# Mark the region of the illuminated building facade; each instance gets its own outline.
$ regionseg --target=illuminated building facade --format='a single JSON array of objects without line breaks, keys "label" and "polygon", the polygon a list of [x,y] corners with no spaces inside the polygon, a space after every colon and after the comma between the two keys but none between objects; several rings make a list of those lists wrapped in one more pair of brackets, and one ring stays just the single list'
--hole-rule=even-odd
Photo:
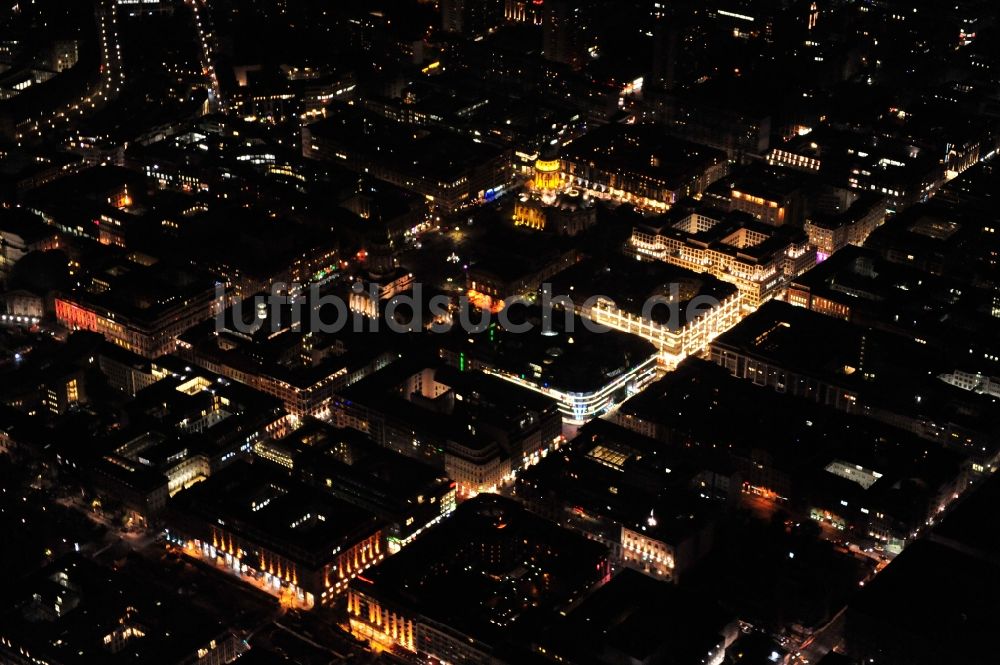
[{"label": "illuminated building facade", "polygon": [[623,526],[621,531],[622,557],[626,566],[637,568],[654,577],[669,579],[673,576],[675,565],[674,547],[652,536],[646,534],[641,529],[635,530]]},{"label": "illuminated building facade", "polygon": [[813,270],[795,280],[789,287],[786,299],[789,303],[835,318],[897,335],[922,347],[938,348],[945,350],[933,370],[942,380],[970,391],[990,393],[990,376],[999,376],[1000,352],[1000,312],[997,308],[997,296],[990,290],[964,283],[953,275],[934,274],[915,266],[897,263],[886,258],[872,248],[851,246],[842,250]]},{"label": "illuminated building facade", "polygon": [[[483,247],[476,252],[471,259],[466,279],[468,290],[489,298],[492,303],[499,304],[512,296],[533,294],[548,280],[561,271],[574,264],[579,259],[579,252],[544,236],[533,236],[518,228],[511,236],[498,234],[494,237],[495,243]],[[545,209],[546,226],[552,211]]]},{"label": "illuminated building facade", "polygon": [[809,172],[819,172],[822,162],[819,158],[810,153],[802,153],[789,149],[777,148],[773,148],[768,155],[768,163],[774,165],[778,165]]},{"label": "illuminated building facade", "polygon": [[606,299],[599,300],[590,310],[578,309],[579,313],[600,324],[641,337],[657,346],[664,364],[672,366],[687,356],[699,353],[717,336],[737,324],[743,317],[742,296],[736,289],[709,311],[696,318],[685,322],[680,329],[673,329],[652,319],[647,319],[638,314],[622,310],[613,301]]},{"label": "illuminated building facade", "polygon": [[106,435],[93,437],[92,445],[84,448],[58,441],[53,445],[60,467],[77,470],[95,493],[121,503],[135,521],[145,522],[166,508],[168,498],[242,460],[249,459],[254,443],[277,434],[286,419],[278,401],[200,370],[194,372],[175,358],[165,358],[164,362],[179,373],[161,366],[153,368],[155,383],[137,393],[125,408],[127,422]]},{"label": "illuminated building facade", "polygon": [[504,17],[508,22],[519,23],[529,23],[535,25],[542,25],[544,17],[544,0],[505,0],[504,13]]},{"label": "illuminated building facade", "polygon": [[559,159],[551,160],[540,160],[535,163],[534,172],[534,177],[531,183],[531,187],[538,191],[553,191],[563,189],[562,165]]},{"label": "illuminated building facade", "polygon": [[801,231],[763,225],[738,214],[726,214],[712,209],[678,209],[650,224],[635,227],[630,242],[630,248],[637,256],[663,261],[698,273],[706,272],[739,288],[743,295],[743,305],[754,308],[781,293],[790,280],[802,274],[815,265],[816,251]]},{"label": "illuminated building facade", "polygon": [[747,213],[762,223],[774,226],[789,224],[801,227],[805,206],[805,177],[785,169],[766,169],[755,166],[742,168],[710,186],[705,193],[705,199],[708,204],[723,210]]},{"label": "illuminated building facade", "polygon": [[[178,342],[177,355],[193,364],[281,400],[287,412],[297,417],[326,415],[336,392],[387,366],[400,358],[398,351],[382,343],[386,338],[380,334],[352,335],[350,324],[338,333],[313,332],[306,329],[312,325],[311,305],[303,301],[300,325],[296,326],[287,305],[271,308],[262,302],[268,320],[257,319],[261,325],[249,333],[241,331],[234,318],[256,307],[252,298],[225,311],[221,328],[218,321],[207,322],[185,333]],[[283,350],[276,356],[272,354],[275,349]]]},{"label": "illuminated building facade", "polygon": [[738,496],[727,483],[710,481],[713,469],[711,460],[697,460],[688,452],[664,449],[663,442],[600,418],[580,428],[576,437],[554,455],[517,477],[515,497],[536,513],[607,546],[616,565],[632,568],[657,579],[675,580],[709,552],[717,518],[725,506]]},{"label": "illuminated building facade", "polygon": [[731,190],[730,194],[731,200],[730,208],[747,212],[767,223],[777,226],[786,223],[786,207],[776,200],[770,200],[760,196],[735,190]]},{"label": "illuminated building facade", "polygon": [[186,554],[204,559],[279,597],[290,606],[309,609],[320,603],[325,604],[346,589],[349,581],[386,556],[384,524],[370,512],[303,485],[273,471],[245,465],[238,465],[178,494],[170,506],[168,541],[181,547]]},{"label": "illuminated building facade", "polygon": [[[913,204],[926,201],[947,181],[945,161],[929,150],[909,144],[910,139],[892,139],[874,142],[868,135],[824,127],[796,137],[779,148],[773,148],[768,154],[767,160],[770,165],[821,175],[833,186],[844,187],[861,192],[881,195],[885,198],[887,212],[900,212]],[[966,168],[975,161],[978,151],[973,150],[965,162],[960,156],[955,156],[956,168]]]},{"label": "illuminated building facade", "polygon": [[190,328],[211,316],[212,294],[205,293],[195,302],[182,303],[151,321],[133,320],[82,302],[76,302],[72,296],[56,298],[56,317],[59,323],[70,330],[87,330],[101,334],[111,342],[145,357],[154,358],[173,352],[176,348],[177,337]]},{"label": "illuminated building facade", "polygon": [[644,359],[628,371],[613,378],[605,385],[591,392],[581,392],[552,388],[541,386],[533,380],[502,370],[482,368],[484,372],[558,400],[565,424],[579,426],[609,412],[625,398],[640,391],[655,379],[658,363],[657,354]]},{"label": "illuminated building facade", "polygon": [[523,226],[535,230],[545,230],[547,222],[547,216],[544,207],[538,203],[530,201],[520,201],[515,205],[514,218],[514,222],[516,226]]},{"label": "illuminated building facade", "polygon": [[811,244],[817,248],[818,258],[822,260],[849,245],[861,246],[876,229],[883,224],[886,218],[886,200],[882,195],[871,194],[861,196],[845,211],[838,215],[827,215],[819,214],[811,216],[805,221],[804,229],[808,236]]},{"label": "illuminated building facade", "polygon": [[547,230],[566,236],[574,236],[597,224],[597,210],[593,199],[583,195],[577,190],[570,190],[565,193],[550,199],[548,197],[530,198],[516,202],[514,213],[514,225],[538,231]]},{"label": "illuminated building facade", "polygon": [[414,274],[401,270],[379,277],[379,283],[366,280],[358,280],[354,285],[361,284],[362,288],[352,288],[349,303],[350,311],[373,319],[381,316],[382,305],[396,297],[410,291],[414,283]]},{"label": "illuminated building facade", "polygon": [[[477,370],[557,401],[565,425],[578,426],[611,411],[617,405],[649,384],[656,377],[659,353],[653,344],[637,336],[613,330],[601,333],[590,331],[576,314],[568,311],[564,317],[557,313],[553,318],[551,331],[545,332],[539,327],[519,336],[520,344],[516,353],[504,344],[504,338],[511,333],[494,326],[480,334],[453,334],[441,344],[441,356],[448,364],[462,371]],[[525,307],[515,307],[509,313],[513,322],[522,323],[526,319],[537,315],[536,324],[542,323],[535,309],[524,312]],[[586,359],[600,355],[605,359],[606,371],[569,371],[569,367],[587,368],[592,366]],[[565,321],[572,321],[572,333],[567,333],[564,327]]]},{"label": "illuminated building facade", "polygon": [[366,433],[378,444],[403,455],[424,461],[441,470],[455,482],[458,496],[463,497],[494,491],[523,469],[536,463],[562,443],[562,422],[556,400],[476,372],[467,371],[470,367],[441,367],[439,361],[420,367],[423,363],[402,361],[343,391],[333,406],[333,418],[338,425],[353,428]]},{"label": "illuminated building facade", "polygon": [[705,349],[710,341],[739,322],[743,316],[742,295],[738,288],[704,273],[698,274],[659,262],[637,261],[624,255],[605,261],[585,259],[554,277],[551,284],[558,303],[569,303],[575,313],[589,320],[616,330],[641,337],[657,347],[661,364],[672,367],[689,355],[696,354]]},{"label": "illuminated building facade", "polygon": [[702,193],[711,183],[728,174],[729,164],[725,153],[708,147],[665,136],[662,132],[649,126],[612,124],[602,127],[571,143],[563,149],[562,165],[564,186],[584,191],[597,198],[634,205],[642,209],[665,211],[679,200]]},{"label": "illuminated building facade", "polygon": [[[566,608],[596,584],[611,579],[606,549],[599,544],[543,520],[510,501],[491,494],[465,502],[450,518],[426,533],[420,540],[351,582],[347,603],[349,631],[357,638],[402,657],[429,662],[494,663],[515,662],[496,653],[503,640],[504,629],[536,630],[520,618],[532,603],[551,609]],[[536,582],[534,600],[515,590],[509,583],[518,577]]]},{"label": "illuminated building facade", "polygon": [[306,483],[349,503],[369,510],[385,520],[388,553],[392,554],[409,544],[424,531],[451,513],[456,508],[456,483],[439,469],[378,445],[367,436],[355,430],[337,428],[314,419],[307,419],[283,438],[277,437],[263,441],[254,446],[254,453],[257,457],[287,469]]}]

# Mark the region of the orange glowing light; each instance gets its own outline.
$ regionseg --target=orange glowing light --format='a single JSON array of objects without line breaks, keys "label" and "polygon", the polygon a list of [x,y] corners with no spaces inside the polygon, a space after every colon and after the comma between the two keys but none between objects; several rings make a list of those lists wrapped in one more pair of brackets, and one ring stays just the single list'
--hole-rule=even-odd
[{"label": "orange glowing light", "polygon": [[495,300],[490,296],[472,289],[468,290],[468,297],[471,304],[484,311],[489,311],[494,314],[498,314],[504,309],[505,305],[502,300]]}]

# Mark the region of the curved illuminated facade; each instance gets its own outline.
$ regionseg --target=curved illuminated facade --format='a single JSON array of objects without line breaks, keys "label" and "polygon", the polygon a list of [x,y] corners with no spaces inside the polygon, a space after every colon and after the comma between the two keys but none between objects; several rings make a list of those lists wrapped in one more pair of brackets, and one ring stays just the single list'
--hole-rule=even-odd
[{"label": "curved illuminated facade", "polygon": [[562,168],[560,160],[540,160],[535,163],[535,173],[533,185],[536,190],[549,191],[560,190],[563,186]]},{"label": "curved illuminated facade", "polygon": [[564,423],[574,426],[580,426],[611,411],[625,400],[643,390],[656,378],[657,366],[657,355],[656,353],[628,371],[623,372],[602,387],[587,393],[573,392],[543,385],[526,377],[506,371],[485,366],[479,368],[485,373],[502,379],[558,400],[560,413],[562,414]]}]

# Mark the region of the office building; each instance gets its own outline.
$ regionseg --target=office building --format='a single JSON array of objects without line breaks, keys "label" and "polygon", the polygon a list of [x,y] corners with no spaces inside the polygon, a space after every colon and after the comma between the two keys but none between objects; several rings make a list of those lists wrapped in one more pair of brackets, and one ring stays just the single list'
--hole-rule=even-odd
[{"label": "office building", "polygon": [[744,306],[754,308],[782,293],[790,280],[806,271],[816,263],[816,252],[802,231],[786,226],[775,227],[757,222],[744,213],[726,213],[701,206],[679,206],[665,214],[635,226],[628,248],[638,257],[662,261],[699,273],[708,273],[723,281],[733,284],[742,292]]},{"label": "office building", "polygon": [[[529,513],[511,501],[494,495],[484,495],[463,504],[454,515],[398,554],[386,560],[351,582],[347,600],[348,626],[354,636],[407,658],[435,659],[448,662],[521,663],[527,656],[524,641],[510,639],[519,634],[538,635],[543,627],[539,621],[567,609],[597,583],[611,578],[606,550],[602,546]],[[518,589],[531,587],[528,595]]]},{"label": "office building", "polygon": [[240,463],[180,493],[172,500],[167,518],[168,541],[183,549],[183,553],[236,573],[246,582],[279,597],[286,606],[310,609],[321,603],[326,604],[346,588],[349,581],[385,557],[386,546],[383,522],[372,513],[336,498],[316,488],[311,488],[271,468]]}]

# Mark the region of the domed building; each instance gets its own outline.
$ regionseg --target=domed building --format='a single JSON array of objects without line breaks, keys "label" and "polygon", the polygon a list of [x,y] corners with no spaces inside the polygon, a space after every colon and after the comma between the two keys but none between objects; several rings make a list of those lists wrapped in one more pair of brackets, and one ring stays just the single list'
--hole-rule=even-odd
[{"label": "domed building", "polygon": [[532,181],[532,188],[538,192],[549,192],[560,191],[563,187],[562,167],[560,159],[540,159],[536,161],[534,177]]}]

